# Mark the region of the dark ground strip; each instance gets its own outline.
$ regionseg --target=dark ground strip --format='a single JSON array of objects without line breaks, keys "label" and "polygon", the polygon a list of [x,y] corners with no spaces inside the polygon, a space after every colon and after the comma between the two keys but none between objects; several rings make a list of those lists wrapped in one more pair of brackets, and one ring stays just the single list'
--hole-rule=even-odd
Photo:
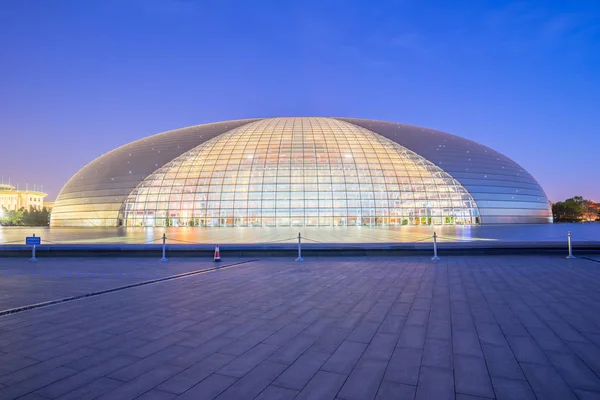
[{"label": "dark ground strip", "polygon": [[182,273],[161,278],[141,282],[104,290],[54,300],[33,304],[0,311],[0,316],[21,312],[33,309],[45,307],[61,303],[67,302],[84,298],[91,297],[141,286],[157,283],[170,280],[217,270],[221,270],[247,263],[258,261],[259,260],[247,260],[225,265]]},{"label": "dark ground strip", "polygon": [[579,257],[583,259],[584,259],[598,263],[600,263],[600,260],[595,259],[587,257]]}]

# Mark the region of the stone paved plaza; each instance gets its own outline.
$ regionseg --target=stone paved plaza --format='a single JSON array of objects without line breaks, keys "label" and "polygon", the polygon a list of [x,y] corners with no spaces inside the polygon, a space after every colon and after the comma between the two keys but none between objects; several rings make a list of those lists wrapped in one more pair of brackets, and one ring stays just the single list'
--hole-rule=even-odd
[{"label": "stone paved plaza", "polygon": [[[299,264],[287,259],[266,258],[219,270],[123,290],[26,311],[0,316],[0,399],[350,399],[600,399],[600,263],[584,259],[566,260],[560,256],[480,256],[476,257],[447,257],[436,263],[424,257],[319,258]],[[0,310],[213,266],[208,260],[174,259],[165,264],[153,259],[44,259],[35,265],[18,259],[0,258]]]}]

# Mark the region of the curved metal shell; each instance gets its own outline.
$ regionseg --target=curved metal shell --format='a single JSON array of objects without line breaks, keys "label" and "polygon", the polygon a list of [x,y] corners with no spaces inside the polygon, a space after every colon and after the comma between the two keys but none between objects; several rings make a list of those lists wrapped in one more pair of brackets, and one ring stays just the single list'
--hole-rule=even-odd
[{"label": "curved metal shell", "polygon": [[441,168],[464,186],[478,204],[481,220],[483,224],[502,223],[552,223],[551,205],[546,195],[537,181],[523,168],[515,162],[497,151],[473,141],[454,135],[426,128],[382,121],[342,118],[342,120],[361,126],[396,142],[422,156]]},{"label": "curved metal shell", "polygon": [[[531,175],[516,163],[498,152],[472,141],[453,135],[429,129],[389,122],[343,118],[280,118],[253,124],[253,129],[271,126],[278,121],[297,121],[289,128],[300,134],[314,134],[307,128],[314,124],[330,125],[334,131],[339,132],[340,126],[353,126],[364,131],[367,136],[370,132],[396,142],[405,149],[423,158],[448,175],[465,189],[469,198],[475,201],[479,216],[468,223],[544,223],[551,222],[550,206],[544,191]],[[57,199],[52,213],[51,226],[117,226],[123,223],[125,204],[144,185],[144,181],[189,152],[207,142],[260,119],[246,119],[208,124],[174,130],[145,138],[120,147],[96,159],[76,173],[62,189]],[[380,218],[368,219],[375,224],[387,225],[392,219],[382,213]],[[393,220],[400,224],[403,218]],[[432,221],[419,219],[418,223]]]},{"label": "curved metal shell", "polygon": [[154,171],[185,152],[210,139],[239,126],[252,122],[255,119],[247,119],[205,124],[169,131],[151,136],[126,144],[99,157],[82,168],[64,186],[56,199],[51,216],[51,226],[117,226],[119,211],[123,202],[135,187]]}]

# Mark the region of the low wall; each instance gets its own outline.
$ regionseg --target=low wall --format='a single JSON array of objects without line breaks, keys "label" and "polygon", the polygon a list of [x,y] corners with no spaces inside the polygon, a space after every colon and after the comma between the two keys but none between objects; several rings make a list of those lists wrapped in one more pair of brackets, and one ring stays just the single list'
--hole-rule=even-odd
[{"label": "low wall", "polygon": [[[391,256],[414,255],[430,255],[434,252],[432,243],[364,243],[358,244],[314,243],[302,244],[302,257],[327,256]],[[542,254],[553,253],[566,255],[568,251],[565,242],[518,242],[514,243],[504,242],[467,242],[453,243],[442,242],[437,244],[439,255],[448,254],[464,255],[499,254]],[[36,257],[93,256],[134,256],[161,257],[162,245],[151,244],[44,244],[36,247]],[[296,257],[298,252],[296,244],[229,244],[220,244],[221,257]],[[197,245],[175,244],[166,246],[167,257],[213,257],[214,245]],[[32,247],[24,245],[0,245],[0,257],[24,257],[31,256]],[[573,244],[573,253],[600,253],[600,241]]]}]

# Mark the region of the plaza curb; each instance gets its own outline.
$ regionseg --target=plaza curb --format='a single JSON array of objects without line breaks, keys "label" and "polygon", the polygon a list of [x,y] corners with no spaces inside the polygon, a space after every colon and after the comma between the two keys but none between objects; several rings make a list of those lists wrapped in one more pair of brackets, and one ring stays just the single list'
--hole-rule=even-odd
[{"label": "plaza curb", "polygon": [[[433,250],[433,244],[429,242],[413,243],[303,243],[302,248],[303,256],[391,256],[430,255]],[[474,242],[437,242],[438,252],[448,255],[519,254],[538,254],[567,253],[567,247],[564,242],[508,242],[496,243],[476,241]],[[162,245],[156,244],[43,244],[36,247],[37,257],[56,257],[81,256],[90,257],[94,256],[103,257],[117,256],[156,257],[162,252]],[[220,250],[224,257],[284,257],[297,255],[297,244],[289,243],[277,244],[220,244]],[[214,258],[214,244],[166,244],[166,251],[169,257],[203,257]],[[31,246],[21,245],[0,245],[0,257],[25,257],[31,253]],[[600,253],[600,241],[590,241],[583,243],[573,243],[573,250],[579,253]]]}]

